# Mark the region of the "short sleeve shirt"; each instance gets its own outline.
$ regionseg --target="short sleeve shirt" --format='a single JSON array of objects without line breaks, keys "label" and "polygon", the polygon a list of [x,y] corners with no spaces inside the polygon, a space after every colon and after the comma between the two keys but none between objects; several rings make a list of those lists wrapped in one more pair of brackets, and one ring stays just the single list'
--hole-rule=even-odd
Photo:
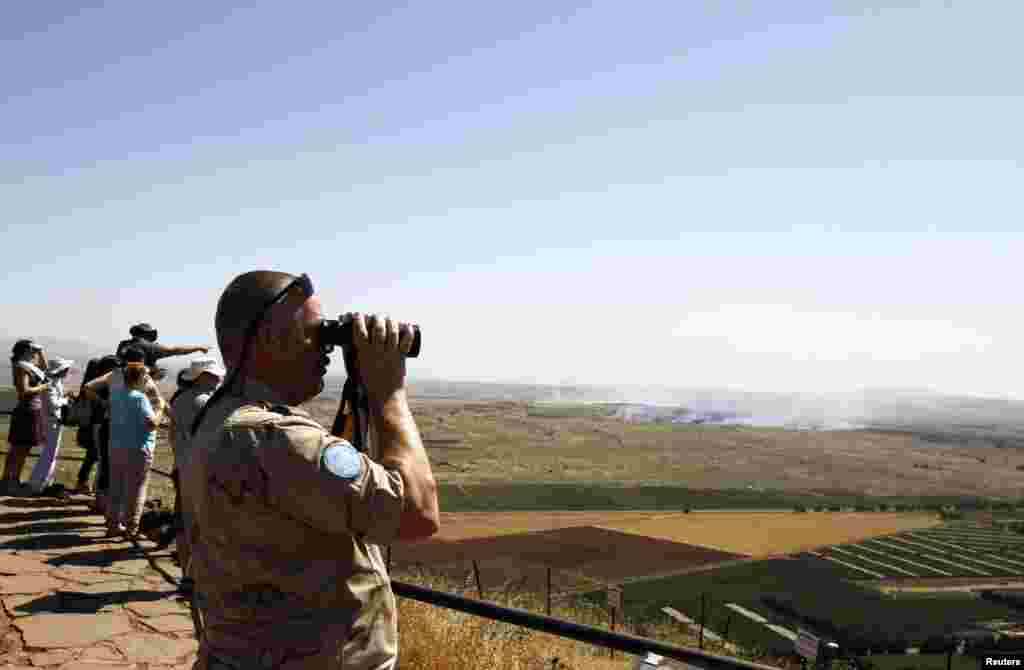
[{"label": "short sleeve shirt", "polygon": [[241,667],[275,666],[302,657],[303,667],[393,669],[397,658],[397,611],[379,546],[395,540],[404,503],[404,485],[397,472],[382,467],[341,439],[332,436],[304,411],[279,405],[271,390],[250,381],[240,396],[227,395],[209,408],[181,472],[183,506],[187,513],[192,551],[192,571],[205,624],[203,653]]},{"label": "short sleeve shirt", "polygon": [[182,392],[171,405],[171,410],[174,420],[174,446],[175,466],[180,468],[186,459],[191,439],[191,427],[195,417],[209,399],[211,394],[205,390],[199,391],[191,388]]},{"label": "short sleeve shirt", "polygon": [[110,398],[110,448],[123,448],[143,451],[151,456],[155,448],[155,431],[148,428],[145,423],[145,419],[155,419],[155,413],[147,397],[142,392],[123,386],[112,390]]},{"label": "short sleeve shirt", "polygon": [[154,367],[159,359],[166,357],[161,346],[154,342],[138,338],[129,340],[125,340],[119,343],[117,354],[121,356],[127,347],[134,347],[140,349],[144,354],[147,367]]}]

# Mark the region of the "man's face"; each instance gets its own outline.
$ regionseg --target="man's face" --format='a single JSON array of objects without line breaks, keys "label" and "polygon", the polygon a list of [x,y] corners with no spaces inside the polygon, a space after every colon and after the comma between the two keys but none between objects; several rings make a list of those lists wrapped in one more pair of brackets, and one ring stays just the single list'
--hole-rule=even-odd
[{"label": "man's face", "polygon": [[290,396],[289,402],[296,404],[313,398],[322,391],[324,384],[323,379],[329,359],[321,352],[319,338],[320,325],[323,320],[322,308],[319,297],[314,295],[300,304],[296,297],[275,308],[273,329],[277,335],[273,348],[275,354],[272,358],[273,375],[278,386]]}]

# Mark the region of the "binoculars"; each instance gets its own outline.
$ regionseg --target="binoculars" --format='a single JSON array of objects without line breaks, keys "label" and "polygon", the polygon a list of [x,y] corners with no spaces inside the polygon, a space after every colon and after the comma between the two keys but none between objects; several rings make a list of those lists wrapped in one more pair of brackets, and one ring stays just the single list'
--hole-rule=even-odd
[{"label": "binoculars", "polygon": [[[334,346],[351,347],[353,342],[352,333],[353,323],[330,319],[325,319],[320,325],[320,343],[325,346],[330,345]],[[413,325],[413,342],[407,357],[414,358],[418,357],[421,346],[421,332],[419,326]],[[371,316],[367,318],[368,328],[373,320]]]}]

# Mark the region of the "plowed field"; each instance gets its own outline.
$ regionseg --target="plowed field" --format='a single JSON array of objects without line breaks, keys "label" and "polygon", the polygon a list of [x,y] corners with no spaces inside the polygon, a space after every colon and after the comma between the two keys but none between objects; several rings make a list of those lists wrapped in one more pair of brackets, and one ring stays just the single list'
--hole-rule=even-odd
[{"label": "plowed field", "polygon": [[392,560],[397,566],[418,564],[444,566],[446,572],[462,572],[474,561],[479,562],[481,574],[489,584],[508,579],[537,579],[537,567],[550,568],[555,572],[582,577],[601,583],[620,583],[634,578],[676,574],[742,560],[748,557],[704,547],[589,526],[468,539],[452,542],[431,542],[393,546]]}]

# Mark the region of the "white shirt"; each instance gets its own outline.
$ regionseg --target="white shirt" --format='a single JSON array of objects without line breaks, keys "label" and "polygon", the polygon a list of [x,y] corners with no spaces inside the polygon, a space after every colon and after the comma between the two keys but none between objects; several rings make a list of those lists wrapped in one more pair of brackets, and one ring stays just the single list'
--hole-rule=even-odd
[{"label": "white shirt", "polygon": [[46,398],[45,409],[50,417],[60,419],[60,408],[68,403],[68,399],[65,396],[63,384],[63,378],[48,378],[50,385],[47,391]]}]

